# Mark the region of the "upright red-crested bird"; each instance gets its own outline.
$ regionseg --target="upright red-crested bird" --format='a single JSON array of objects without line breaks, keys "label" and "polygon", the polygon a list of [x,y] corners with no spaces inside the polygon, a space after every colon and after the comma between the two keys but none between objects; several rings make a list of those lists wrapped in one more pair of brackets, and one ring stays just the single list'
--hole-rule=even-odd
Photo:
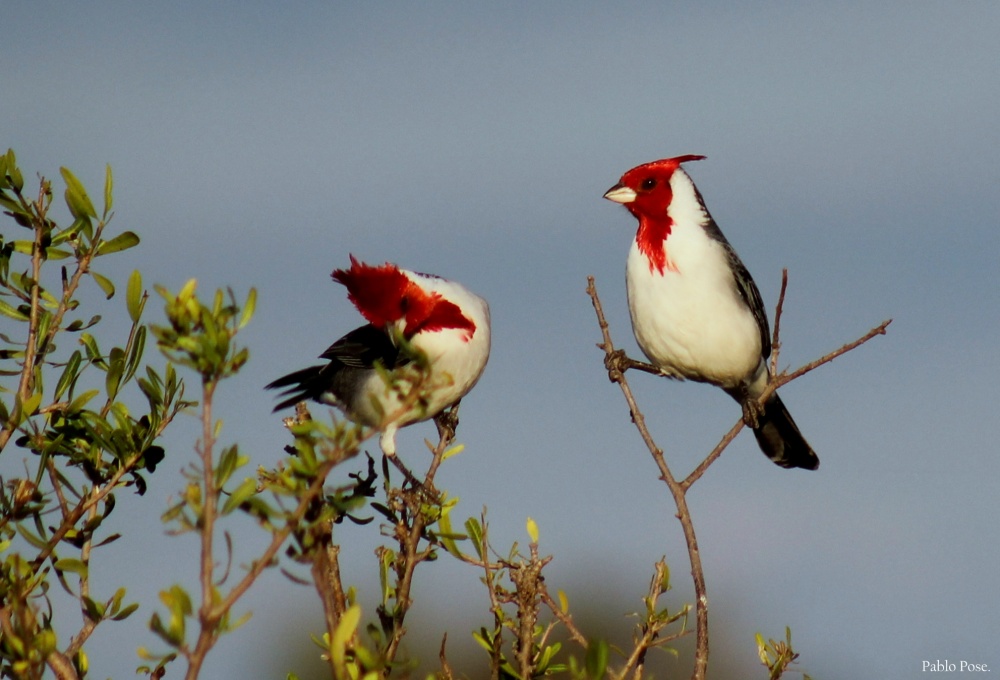
[{"label": "upright red-crested bird", "polygon": [[740,403],[748,415],[761,450],[778,466],[817,469],[820,461],[799,430],[776,392],[758,409],[756,401],[770,381],[771,340],[768,321],[758,289],[747,270],[710,215],[700,193],[680,164],[705,158],[697,155],[686,155],[644,164],[627,171],[603,197],[624,205],[638,221],[638,230],[628,255],[626,273],[629,308],[636,341],[648,359],[668,377],[709,383],[719,386]]},{"label": "upright red-crested bird", "polygon": [[[461,285],[436,276],[409,271],[388,263],[376,267],[351,258],[351,268],[334,270],[331,278],[347,287],[348,297],[368,322],[339,339],[319,357],[329,363],[301,369],[268,384],[267,389],[286,388],[275,411],[307,399],[336,406],[355,422],[382,430],[379,444],[386,455],[396,454],[395,436],[398,428],[435,417],[446,408],[458,402],[478,382],[490,354],[490,316],[487,302]],[[421,353],[426,359],[421,398],[407,398],[407,387],[391,387],[385,375],[401,376]]]}]

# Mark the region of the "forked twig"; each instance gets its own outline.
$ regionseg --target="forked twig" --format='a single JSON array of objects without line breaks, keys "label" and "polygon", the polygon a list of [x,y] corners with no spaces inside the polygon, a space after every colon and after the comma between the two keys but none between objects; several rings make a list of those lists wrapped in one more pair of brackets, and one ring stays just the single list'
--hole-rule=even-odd
[{"label": "forked twig", "polygon": [[[587,293],[591,299],[602,335],[602,342],[597,345],[605,352],[605,364],[611,381],[618,384],[629,407],[632,419],[657,466],[674,499],[688,550],[696,598],[696,640],[695,661],[692,676],[695,680],[703,680],[706,674],[709,648],[706,588],[701,560],[693,525],[686,501],[686,492],[707,470],[745,426],[742,418],[725,434],[717,445],[687,477],[678,482],[671,472],[663,455],[650,434],[625,376],[625,371],[633,369],[663,375],[657,367],[627,357],[623,351],[615,349],[596,289],[594,277],[588,276]],[[758,400],[762,404],[781,386],[856,348],[878,335],[884,335],[891,319],[884,321],[859,338],[790,373],[777,373],[778,356],[780,351],[780,323],[787,284],[787,270],[783,270],[781,289],[775,315],[774,332],[772,342],[771,369],[772,379]]]}]

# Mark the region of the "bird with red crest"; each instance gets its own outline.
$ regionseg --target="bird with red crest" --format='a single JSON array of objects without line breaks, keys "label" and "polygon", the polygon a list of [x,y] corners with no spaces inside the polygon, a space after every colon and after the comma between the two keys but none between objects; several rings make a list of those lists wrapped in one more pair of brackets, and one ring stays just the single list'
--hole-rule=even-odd
[{"label": "bird with red crest", "polygon": [[297,370],[267,385],[268,389],[284,389],[277,411],[307,399],[337,407],[351,420],[382,431],[379,444],[386,455],[396,454],[395,436],[398,428],[435,417],[467,394],[481,377],[490,354],[490,313],[486,301],[460,284],[441,277],[410,271],[389,263],[376,266],[360,262],[352,255],[350,268],[334,270],[332,278],[347,288],[348,297],[368,323],[344,335],[319,356],[328,363]]},{"label": "bird with red crest", "polygon": [[712,218],[698,189],[681,165],[705,158],[697,155],[687,155],[645,163],[626,172],[603,196],[626,207],[639,223],[627,260],[626,277],[629,308],[636,342],[653,365],[668,377],[706,382],[721,387],[742,405],[761,450],[778,466],[817,469],[820,460],[804,438],[777,393],[772,393],[761,406],[757,401],[772,378],[769,366],[771,340],[767,316],[758,290],[748,270]]}]

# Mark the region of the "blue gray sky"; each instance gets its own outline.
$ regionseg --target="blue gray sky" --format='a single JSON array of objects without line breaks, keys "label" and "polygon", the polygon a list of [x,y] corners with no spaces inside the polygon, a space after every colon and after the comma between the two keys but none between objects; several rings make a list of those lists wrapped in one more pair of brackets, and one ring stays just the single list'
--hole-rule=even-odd
[{"label": "blue gray sky", "polygon": [[[56,178],[66,164],[98,195],[106,162],[116,171],[116,228],[138,231],[144,242],[105,271],[122,279],[134,268],[173,290],[195,276],[203,293],[220,286],[259,290],[258,314],[244,336],[252,363],[218,395],[225,436],[263,465],[275,464],[286,439],[263,384],[308,362],[361,320],[328,275],[354,255],[458,279],[491,301],[495,347],[484,378],[462,406],[459,438],[468,448],[438,475],[468,516],[487,506],[495,544],[526,543],[525,517],[539,522],[550,587],[564,589],[591,629],[626,641],[655,560],[665,554],[675,573],[674,607],[690,598],[686,554],[668,495],[603,368],[585,276],[594,275],[618,345],[638,356],[627,318],[623,268],[635,220],[600,195],[630,166],[690,152],[709,157],[688,168],[722,229],[740,253],[773,310],[783,266],[789,269],[781,365],[796,368],[893,317],[889,334],[782,389],[783,398],[823,462],[818,473],[779,470],[744,433],[689,494],[710,588],[714,678],[763,677],[752,646],[755,631],[779,638],[788,624],[804,670],[815,678],[914,678],[924,660],[968,660],[998,669],[998,378],[1000,227],[998,4],[918,2],[812,4],[520,3],[505,6],[437,3],[38,3],[5,13],[0,82],[0,144],[15,148],[24,171]],[[183,482],[179,470],[192,459],[193,422],[167,437],[168,457],[151,481],[152,502],[127,502],[117,521],[140,530],[96,556],[114,566],[106,588],[126,582],[148,621],[161,588],[196,581],[196,542],[164,537],[157,516]],[[323,616],[313,593],[274,573],[245,602],[256,618],[214,652],[204,677],[320,677],[306,632],[320,630]],[[413,650],[432,660],[445,630],[459,671],[480,678],[486,666],[469,633],[490,620],[478,573],[444,558],[420,570],[412,624]],[[654,436],[677,471],[686,475],[738,418],[738,407],[717,389],[636,375],[631,379]],[[135,646],[158,646],[141,625],[109,625],[96,634],[90,653],[94,677],[133,677]],[[372,617],[377,594],[372,539],[344,526],[345,571]],[[422,424],[400,436],[401,456],[418,466],[434,427]],[[124,302],[100,303],[109,330],[125,326]],[[262,537],[238,523],[230,527],[249,557]],[[21,452],[8,450],[0,470],[21,470]],[[657,677],[687,669],[662,656]]]}]

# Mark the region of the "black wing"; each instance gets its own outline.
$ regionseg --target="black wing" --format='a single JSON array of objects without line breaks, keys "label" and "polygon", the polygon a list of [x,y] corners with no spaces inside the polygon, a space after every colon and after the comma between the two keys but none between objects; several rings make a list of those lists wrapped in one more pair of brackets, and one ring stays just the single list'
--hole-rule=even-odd
[{"label": "black wing", "polygon": [[695,187],[695,194],[708,221],[705,228],[709,236],[722,244],[727,254],[730,267],[733,272],[735,284],[741,298],[750,310],[757,323],[760,334],[762,356],[766,361],[771,355],[771,339],[767,315],[758,289],[749,272],[723,234],[709,212],[699,191]]},{"label": "black wing", "polygon": [[400,358],[400,351],[392,342],[389,336],[385,331],[369,323],[352,331],[338,340],[319,356],[323,359],[327,359],[332,362],[355,368],[372,369],[377,361],[387,368],[395,367]]},{"label": "black wing", "polygon": [[287,388],[279,395],[286,398],[275,407],[275,412],[307,399],[323,402],[323,395],[331,394],[338,399],[343,399],[346,392],[366,373],[374,369],[376,363],[392,368],[406,361],[386,333],[369,323],[352,331],[338,340],[321,354],[320,358],[330,360],[327,364],[307,367],[284,376],[267,385],[266,389]]},{"label": "black wing", "polygon": [[757,323],[760,334],[762,357],[766,360],[771,356],[771,339],[767,315],[758,289],[750,274],[733,249],[727,245],[727,251],[734,274],[734,280],[741,297],[750,309]]}]

